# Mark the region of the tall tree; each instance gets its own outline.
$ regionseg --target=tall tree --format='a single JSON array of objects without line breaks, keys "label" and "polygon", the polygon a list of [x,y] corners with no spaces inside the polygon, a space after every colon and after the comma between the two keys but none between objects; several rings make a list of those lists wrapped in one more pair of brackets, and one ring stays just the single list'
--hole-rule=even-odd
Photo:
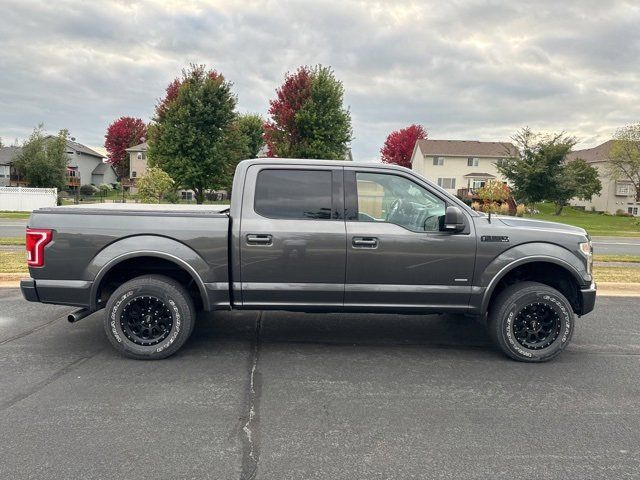
[{"label": "tall tree", "polygon": [[191,65],[189,69],[182,71],[182,77],[171,82],[167,88],[165,98],[161,100],[157,106],[153,121],[149,128],[149,146],[148,153],[150,164],[159,167],[169,174],[179,185],[194,191],[197,203],[203,203],[206,191],[224,186],[228,169],[228,146],[226,135],[237,116],[235,109],[237,100],[231,89],[231,83],[227,82],[223,76],[212,70],[208,70],[202,65]]},{"label": "tall tree", "polygon": [[105,147],[108,153],[108,161],[114,168],[119,177],[128,176],[129,168],[129,156],[125,149],[142,143],[143,139],[147,134],[147,127],[145,123],[142,119],[124,116],[111,123],[108,128],[105,137]]},{"label": "tall tree", "polygon": [[617,180],[625,180],[631,182],[635,189],[635,200],[640,203],[640,124],[625,126],[617,131],[614,137],[614,142],[609,152],[609,173],[611,177]]},{"label": "tall tree", "polygon": [[240,161],[245,159],[256,158],[260,150],[264,144],[263,134],[264,134],[263,126],[264,122],[261,116],[256,114],[243,114],[238,116],[225,132],[224,145],[224,149],[227,153],[227,161],[224,180],[220,186],[230,192],[233,180],[233,176],[237,165]]},{"label": "tall tree", "polygon": [[380,152],[383,163],[394,164],[408,168],[411,168],[411,157],[417,140],[423,139],[427,139],[427,133],[423,126],[414,124],[404,128],[393,132],[388,135]]},{"label": "tall tree", "polygon": [[597,169],[587,163],[585,160],[578,158],[562,165],[557,177],[557,186],[552,191],[547,199],[554,202],[555,206],[555,215],[560,215],[563,209],[572,198],[579,198],[585,200],[589,200],[594,196],[601,192],[602,186]]},{"label": "tall tree", "polygon": [[294,74],[288,73],[283,84],[276,91],[276,98],[271,100],[269,112],[271,118],[265,125],[265,139],[269,148],[269,156],[306,158],[344,159],[348,151],[348,146],[352,138],[352,133],[350,112],[343,105],[344,88],[341,82],[337,80],[331,68],[319,65],[312,68],[306,66],[300,67]]},{"label": "tall tree", "polygon": [[63,189],[66,185],[66,170],[68,159],[66,152],[66,143],[68,136],[68,130],[61,130],[57,136],[47,135],[42,124],[35,128],[32,134],[23,144],[20,153],[15,157],[13,164],[22,177],[26,179],[31,187]]},{"label": "tall tree", "polygon": [[1,136],[0,138],[0,148],[3,148],[4,147]]}]

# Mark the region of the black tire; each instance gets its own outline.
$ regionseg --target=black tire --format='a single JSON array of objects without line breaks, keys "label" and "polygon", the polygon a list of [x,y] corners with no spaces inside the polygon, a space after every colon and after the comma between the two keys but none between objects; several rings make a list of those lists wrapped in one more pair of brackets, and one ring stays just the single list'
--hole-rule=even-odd
[{"label": "black tire", "polygon": [[487,324],[490,335],[498,347],[508,356],[515,360],[527,362],[542,362],[550,360],[560,354],[571,340],[574,328],[574,315],[570,303],[559,291],[544,284],[526,281],[511,285],[499,294],[491,304]]},{"label": "black tire", "polygon": [[192,333],[195,322],[195,311],[193,300],[185,288],[179,283],[171,278],[159,275],[145,275],[131,280],[120,286],[110,297],[105,308],[104,328],[110,342],[118,352],[129,358],[154,360],[168,357],[180,349]]}]

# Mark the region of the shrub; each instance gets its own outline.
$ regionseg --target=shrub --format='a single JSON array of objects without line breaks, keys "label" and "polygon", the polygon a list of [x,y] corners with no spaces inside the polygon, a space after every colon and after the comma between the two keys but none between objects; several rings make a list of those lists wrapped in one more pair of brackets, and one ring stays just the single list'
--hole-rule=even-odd
[{"label": "shrub", "polygon": [[500,213],[504,215],[509,215],[509,205],[505,202],[501,204],[499,208]]},{"label": "shrub", "polygon": [[92,196],[99,191],[99,189],[93,185],[87,184],[80,186],[80,194],[87,196]]},{"label": "shrub", "polygon": [[516,208],[516,216],[519,217],[523,217],[525,212],[525,205],[523,204],[518,204]]},{"label": "shrub", "polygon": [[508,186],[502,182],[493,180],[488,182],[482,187],[477,190],[477,194],[480,199],[486,202],[500,202],[505,201],[510,197],[511,192]]},{"label": "shrub", "polygon": [[119,182],[115,182],[112,186],[115,191],[120,192],[122,191],[122,184]]},{"label": "shrub", "polygon": [[617,209],[615,215],[617,216],[621,216],[626,217],[630,215],[625,211],[622,209]]},{"label": "shrub", "polygon": [[472,202],[471,204],[471,208],[476,211],[480,211],[481,210],[481,206],[479,202]]},{"label": "shrub", "polygon": [[105,183],[101,183],[99,187],[100,192],[104,195],[106,195],[113,190],[113,187],[109,184]]},{"label": "shrub", "polygon": [[163,200],[167,201],[169,203],[175,204],[179,203],[179,197],[176,191],[169,191],[163,195]]}]

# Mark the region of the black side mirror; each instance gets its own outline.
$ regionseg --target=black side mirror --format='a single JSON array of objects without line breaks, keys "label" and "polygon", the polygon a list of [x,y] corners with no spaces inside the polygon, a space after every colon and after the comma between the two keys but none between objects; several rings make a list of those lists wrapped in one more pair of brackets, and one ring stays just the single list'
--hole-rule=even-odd
[{"label": "black side mirror", "polygon": [[448,206],[446,210],[443,223],[441,227],[441,231],[458,232],[463,231],[465,228],[464,214],[462,212],[459,207],[453,206]]}]

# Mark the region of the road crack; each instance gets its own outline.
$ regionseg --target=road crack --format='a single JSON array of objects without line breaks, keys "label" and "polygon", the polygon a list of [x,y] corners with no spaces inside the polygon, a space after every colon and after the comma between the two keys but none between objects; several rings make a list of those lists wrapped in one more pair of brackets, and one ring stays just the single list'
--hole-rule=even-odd
[{"label": "road crack", "polygon": [[261,311],[256,319],[255,334],[252,344],[250,362],[248,387],[247,389],[246,414],[242,417],[245,421],[242,428],[241,437],[243,448],[243,453],[240,477],[240,480],[252,480],[256,478],[259,458],[259,402],[261,395],[261,376],[258,370],[258,365],[260,354],[261,338],[260,340],[263,312]]}]

